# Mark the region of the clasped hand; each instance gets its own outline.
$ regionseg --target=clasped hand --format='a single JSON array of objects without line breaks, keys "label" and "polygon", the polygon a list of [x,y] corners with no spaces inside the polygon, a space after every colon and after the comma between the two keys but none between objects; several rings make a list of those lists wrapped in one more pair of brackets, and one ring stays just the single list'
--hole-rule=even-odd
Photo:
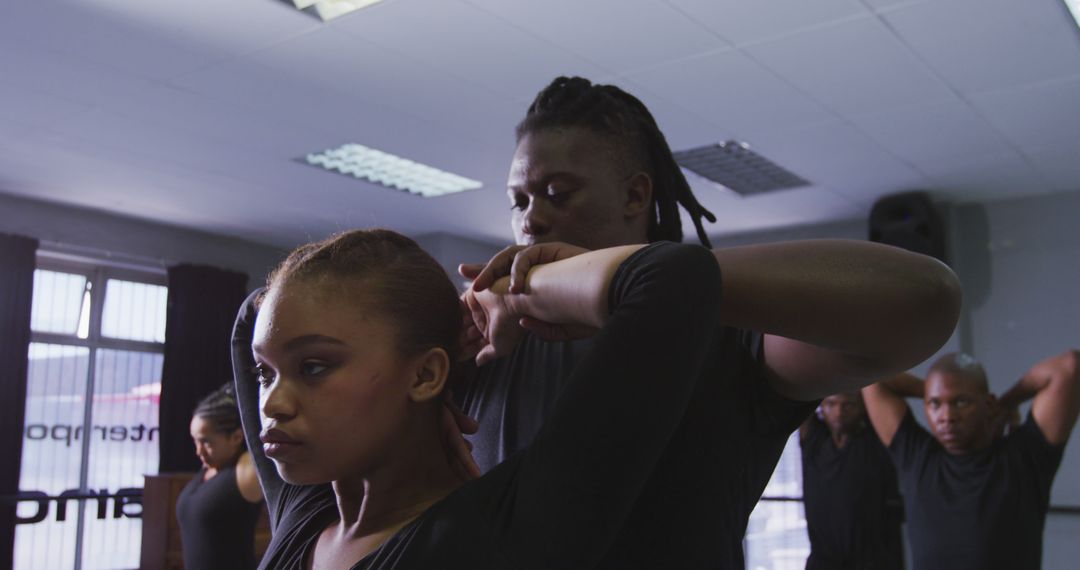
[{"label": "clasped hand", "polygon": [[569,340],[589,336],[596,331],[588,327],[545,322],[528,315],[521,298],[530,294],[528,283],[529,270],[537,266],[576,256],[589,250],[563,243],[548,243],[531,246],[510,246],[498,253],[487,264],[463,264],[458,267],[462,277],[474,280],[472,287],[463,294],[463,325],[462,342],[464,358],[474,358],[479,365],[512,352],[527,330],[546,340]]}]

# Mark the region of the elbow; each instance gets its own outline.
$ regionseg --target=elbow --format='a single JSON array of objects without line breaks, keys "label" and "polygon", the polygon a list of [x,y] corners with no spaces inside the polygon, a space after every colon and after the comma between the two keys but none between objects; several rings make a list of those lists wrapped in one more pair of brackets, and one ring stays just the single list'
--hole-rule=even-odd
[{"label": "elbow", "polygon": [[907,321],[906,332],[908,342],[902,343],[909,348],[902,354],[894,354],[895,360],[890,368],[894,370],[905,370],[922,362],[938,351],[949,339],[955,330],[961,311],[963,294],[959,280],[953,271],[938,260],[926,256],[911,286],[911,304],[906,304],[905,316],[899,318]]},{"label": "elbow", "polygon": [[1080,384],[1080,351],[1073,349],[1064,353],[1060,358],[1060,368],[1062,376],[1067,379],[1070,383],[1076,384]]},{"label": "elbow", "polygon": [[927,272],[927,282],[924,303],[929,313],[939,317],[933,320],[933,333],[937,335],[940,341],[934,351],[948,340],[955,328],[961,311],[963,294],[961,285],[955,273],[944,264],[930,258],[929,262],[933,264],[934,268]]}]

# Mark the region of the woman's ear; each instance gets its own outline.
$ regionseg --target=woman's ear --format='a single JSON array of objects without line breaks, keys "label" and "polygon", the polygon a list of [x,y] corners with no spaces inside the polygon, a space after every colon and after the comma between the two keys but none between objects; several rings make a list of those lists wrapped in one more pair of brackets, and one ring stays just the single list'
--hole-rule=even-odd
[{"label": "woman's ear", "polygon": [[244,446],[244,433],[242,428],[238,428],[229,434],[230,445],[240,446]]},{"label": "woman's ear", "polygon": [[450,360],[446,351],[441,348],[431,348],[413,361],[415,373],[409,389],[409,396],[415,402],[424,402],[440,396],[445,386],[446,381],[449,375],[450,365]]}]

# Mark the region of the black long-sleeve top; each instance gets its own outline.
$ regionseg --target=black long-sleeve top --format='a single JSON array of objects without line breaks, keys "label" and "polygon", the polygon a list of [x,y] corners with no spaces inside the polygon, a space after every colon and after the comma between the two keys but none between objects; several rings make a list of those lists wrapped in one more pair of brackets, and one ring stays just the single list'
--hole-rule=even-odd
[{"label": "black long-sleeve top", "polygon": [[[591,568],[598,564],[616,540],[685,415],[699,381],[708,380],[708,355],[719,331],[720,272],[710,251],[694,246],[655,243],[631,255],[618,269],[609,289],[610,320],[574,368],[552,412],[530,445],[492,470],[448,495],[355,565],[359,569],[448,568]],[[258,387],[252,373],[251,333],[255,312],[250,298],[239,314],[233,338],[234,368],[246,435],[259,472],[271,518],[273,538],[262,564],[262,568],[301,568],[322,530],[339,517],[330,485],[295,486],[283,482],[259,445]]]}]

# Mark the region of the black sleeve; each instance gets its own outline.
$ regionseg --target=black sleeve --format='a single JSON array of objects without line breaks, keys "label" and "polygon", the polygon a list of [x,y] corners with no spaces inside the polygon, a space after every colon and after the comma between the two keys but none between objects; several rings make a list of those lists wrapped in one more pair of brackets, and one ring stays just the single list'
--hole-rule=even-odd
[{"label": "black sleeve", "polygon": [[259,436],[261,429],[259,406],[259,388],[256,376],[253,370],[255,364],[251,348],[253,330],[257,314],[255,300],[265,290],[261,288],[251,294],[242,305],[235,321],[231,339],[233,372],[235,387],[246,443],[254,461],[267,505],[272,530],[278,527],[282,490],[285,484],[280,478],[274,465],[264,454]]},{"label": "black sleeve", "polygon": [[503,464],[503,469],[517,469],[511,488],[492,493],[488,515],[496,537],[509,557],[536,562],[538,567],[593,567],[609,548],[681,420],[696,382],[703,376],[708,351],[716,341],[720,301],[720,270],[710,251],[700,247],[660,242],[637,251],[619,267],[609,289],[610,320],[595,338],[593,346],[575,368],[548,421],[514,465]]},{"label": "black sleeve", "polygon": [[750,428],[752,433],[762,436],[789,435],[798,428],[821,403],[821,399],[806,401],[792,400],[778,393],[772,386],[766,373],[764,336],[761,332],[731,329],[739,344],[753,360],[747,368],[747,373],[738,375],[738,380],[743,384],[739,389],[742,393],[742,399],[747,403],[751,422]]},{"label": "black sleeve", "polygon": [[898,428],[888,448],[889,453],[899,473],[909,472],[926,459],[931,448],[938,443],[915,419],[912,411],[908,409]]},{"label": "black sleeve", "polygon": [[1048,441],[1032,415],[1029,411],[1027,419],[1018,429],[1008,435],[1010,448],[1015,448],[1012,452],[1022,457],[1029,466],[1031,472],[1034,476],[1041,499],[1048,505],[1050,492],[1054,478],[1062,460],[1065,444],[1053,445]]}]

